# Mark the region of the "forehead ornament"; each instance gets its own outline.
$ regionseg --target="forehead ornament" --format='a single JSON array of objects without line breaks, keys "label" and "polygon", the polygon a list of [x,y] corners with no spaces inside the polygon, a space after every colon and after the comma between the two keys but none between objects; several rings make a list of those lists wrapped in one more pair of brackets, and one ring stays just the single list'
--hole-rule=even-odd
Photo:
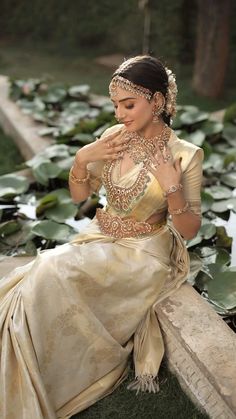
[{"label": "forehead ornament", "polygon": [[121,76],[117,75],[112,79],[110,84],[109,87],[109,92],[111,97],[113,97],[117,96],[117,88],[121,88],[125,90],[129,91],[150,101],[151,97],[152,98],[153,94],[150,90],[134,83]]}]

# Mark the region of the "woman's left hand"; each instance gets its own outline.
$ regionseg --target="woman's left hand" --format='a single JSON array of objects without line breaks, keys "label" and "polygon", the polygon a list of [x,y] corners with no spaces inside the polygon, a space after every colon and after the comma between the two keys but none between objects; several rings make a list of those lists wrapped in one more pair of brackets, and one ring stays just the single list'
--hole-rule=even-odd
[{"label": "woman's left hand", "polygon": [[157,150],[155,156],[150,156],[151,162],[149,166],[150,171],[151,171],[158,181],[163,191],[167,191],[172,185],[176,185],[180,183],[182,175],[181,162],[182,158],[181,157],[174,161],[172,154],[169,147],[167,145],[164,149],[162,153],[158,145]]}]

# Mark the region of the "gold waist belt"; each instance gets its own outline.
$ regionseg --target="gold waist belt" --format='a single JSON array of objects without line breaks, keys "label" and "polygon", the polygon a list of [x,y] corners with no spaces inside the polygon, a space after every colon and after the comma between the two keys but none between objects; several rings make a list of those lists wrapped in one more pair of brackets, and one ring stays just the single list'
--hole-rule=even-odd
[{"label": "gold waist belt", "polygon": [[155,224],[150,224],[146,222],[138,221],[134,219],[130,218],[123,219],[116,215],[112,215],[100,208],[96,209],[96,216],[100,229],[104,235],[107,235],[112,237],[119,238],[139,237],[157,231],[161,227],[166,224],[166,219],[160,222]]}]

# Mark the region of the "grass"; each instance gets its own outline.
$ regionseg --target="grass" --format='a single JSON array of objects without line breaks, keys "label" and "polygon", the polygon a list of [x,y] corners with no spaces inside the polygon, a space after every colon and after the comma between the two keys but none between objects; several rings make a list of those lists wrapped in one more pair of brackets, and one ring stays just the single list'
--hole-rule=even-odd
[{"label": "grass", "polygon": [[193,404],[182,391],[177,379],[167,368],[163,361],[160,371],[160,390],[158,394],[140,393],[138,395],[133,391],[127,390],[127,383],[133,379],[133,372],[131,371],[127,379],[110,395],[101,400],[86,410],[78,414],[73,416],[73,419],[124,419],[126,418],[135,419],[205,419],[209,417],[201,413]]},{"label": "grass", "polygon": [[0,175],[6,174],[16,170],[18,165],[19,165],[23,162],[23,158],[20,154],[19,151],[11,138],[3,133],[3,132],[0,128]]}]

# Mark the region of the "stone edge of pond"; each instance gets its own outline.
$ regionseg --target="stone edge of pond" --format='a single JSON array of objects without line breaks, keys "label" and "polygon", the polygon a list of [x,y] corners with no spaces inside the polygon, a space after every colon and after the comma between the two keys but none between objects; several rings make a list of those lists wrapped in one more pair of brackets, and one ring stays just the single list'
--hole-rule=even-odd
[{"label": "stone edge of pond", "polygon": [[[195,403],[213,419],[236,419],[236,336],[226,324],[187,282],[170,297],[164,300],[158,307],[158,315],[164,337],[166,348],[166,357],[171,369],[176,375],[185,392],[190,396]],[[40,127],[28,116],[23,114],[16,104],[8,99],[8,78],[0,75],[0,124],[5,132],[11,136],[16,143],[25,159],[29,159],[52,143],[51,139],[39,136],[37,132]],[[5,274],[15,267],[25,263],[29,260],[19,258],[7,258],[0,262],[1,273]],[[215,115],[219,121],[223,115],[223,110]]]}]

